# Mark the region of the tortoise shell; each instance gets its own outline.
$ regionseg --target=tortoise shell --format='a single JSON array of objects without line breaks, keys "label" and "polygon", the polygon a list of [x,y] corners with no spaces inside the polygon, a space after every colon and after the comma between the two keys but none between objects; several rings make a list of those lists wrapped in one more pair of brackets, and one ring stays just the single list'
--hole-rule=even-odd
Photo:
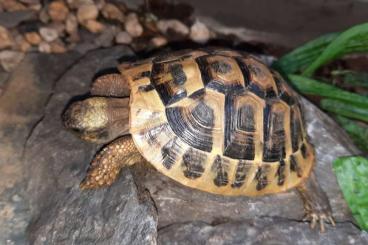
[{"label": "tortoise shell", "polygon": [[119,69],[123,76],[129,83],[131,89],[130,102],[130,133],[140,153],[159,171],[186,186],[221,195],[240,195],[255,196],[285,191],[298,185],[308,177],[314,163],[314,151],[307,139],[296,94],[277,73],[271,70],[256,58],[249,54],[226,50],[199,50],[180,52],[148,59],[138,63],[120,64]]}]

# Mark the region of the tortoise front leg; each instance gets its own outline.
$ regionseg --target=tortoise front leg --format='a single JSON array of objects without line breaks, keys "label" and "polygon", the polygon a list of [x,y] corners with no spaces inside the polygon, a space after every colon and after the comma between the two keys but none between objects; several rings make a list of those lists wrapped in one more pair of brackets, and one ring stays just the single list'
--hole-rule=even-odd
[{"label": "tortoise front leg", "polygon": [[304,220],[310,220],[312,230],[316,225],[319,221],[321,233],[325,231],[324,223],[326,222],[330,223],[334,226],[336,225],[332,216],[332,212],[328,198],[326,194],[322,189],[317,181],[314,173],[312,172],[308,180],[304,182],[304,183],[297,187],[298,192],[299,192],[304,202],[305,216]]},{"label": "tortoise front leg", "polygon": [[143,158],[136,148],[131,136],[125,136],[117,139],[102,149],[95,157],[91,163],[90,167],[84,180],[81,182],[80,187],[82,189],[91,189],[109,186],[116,180],[118,175],[120,171],[123,167],[132,165],[143,160]]}]

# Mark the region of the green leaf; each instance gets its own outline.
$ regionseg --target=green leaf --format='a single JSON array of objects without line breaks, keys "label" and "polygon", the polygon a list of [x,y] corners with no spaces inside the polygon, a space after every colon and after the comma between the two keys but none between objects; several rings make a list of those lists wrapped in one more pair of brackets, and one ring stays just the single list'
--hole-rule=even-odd
[{"label": "green leaf", "polygon": [[361,229],[368,231],[368,159],[363,157],[340,157],[333,162],[333,169],[337,177],[339,185],[342,190],[344,197],[348,204],[351,210],[354,217],[359,225]]},{"label": "green leaf", "polygon": [[368,97],[345,91],[334,86],[317,80],[312,79],[302,76],[291,74],[288,77],[293,86],[302,93],[312,95],[316,95],[333,99],[337,99],[343,101],[359,106],[368,108]]},{"label": "green leaf", "polygon": [[306,43],[280,58],[278,61],[274,62],[273,67],[282,73],[287,74],[296,73],[304,70],[303,76],[311,76],[314,72],[317,69],[322,65],[332,60],[347,54],[368,51],[368,23],[357,25],[341,33],[332,33],[324,35]]},{"label": "green leaf", "polygon": [[368,51],[368,23],[364,23],[350,28],[339,35],[331,42],[317,59],[304,70],[303,75],[308,77],[312,75],[318,68],[326,63],[344,55],[353,52],[364,52]]},{"label": "green leaf", "polygon": [[322,99],[320,103],[322,109],[340,115],[359,120],[366,122],[368,122],[368,107],[362,107],[344,102],[342,101],[330,99]]},{"label": "green leaf", "polygon": [[360,122],[357,122],[341,116],[337,116],[335,119],[346,131],[352,139],[357,146],[363,151],[364,151],[368,152],[368,125]]},{"label": "green leaf", "polygon": [[283,73],[289,74],[298,72],[302,70],[312,63],[323,51],[332,41],[338,37],[339,33],[330,33],[317,38],[307,43],[302,46],[295,49],[289,53],[285,55],[271,65],[277,70]]}]

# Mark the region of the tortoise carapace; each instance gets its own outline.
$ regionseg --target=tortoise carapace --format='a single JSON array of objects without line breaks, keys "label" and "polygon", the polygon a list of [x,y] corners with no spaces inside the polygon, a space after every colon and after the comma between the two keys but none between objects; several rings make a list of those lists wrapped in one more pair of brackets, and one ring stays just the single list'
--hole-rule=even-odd
[{"label": "tortoise carapace", "polygon": [[[78,133],[82,139],[97,142],[106,142],[113,141],[100,151],[92,162],[86,178],[81,184],[82,190],[112,185],[122,168],[136,163],[145,159],[163,174],[186,186],[215,194],[255,196],[283,192],[296,187],[302,196],[307,217],[312,220],[312,227],[319,221],[323,231],[325,221],[334,224],[328,199],[319,186],[312,171],[315,160],[315,154],[312,146],[308,140],[302,119],[302,115],[297,95],[278,74],[270,69],[252,55],[228,50],[197,50],[176,52],[151,58],[135,63],[125,63],[118,66],[120,74],[109,74],[97,78],[91,89],[91,98],[73,103],[66,111],[63,116],[65,126]],[[130,90],[130,98],[126,97]],[[130,134],[124,134],[128,129]]]}]

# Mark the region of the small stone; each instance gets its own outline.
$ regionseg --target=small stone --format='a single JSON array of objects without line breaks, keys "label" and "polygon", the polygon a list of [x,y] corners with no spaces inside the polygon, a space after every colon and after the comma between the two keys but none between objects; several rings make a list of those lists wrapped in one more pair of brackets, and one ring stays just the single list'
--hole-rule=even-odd
[{"label": "small stone", "polygon": [[28,42],[29,43],[32,45],[39,45],[39,44],[42,40],[40,36],[37,32],[28,32],[24,34],[25,38]]},{"label": "small stone", "polygon": [[12,45],[12,38],[9,32],[5,27],[1,26],[0,27],[0,50],[6,48],[13,46]]},{"label": "small stone", "polygon": [[133,37],[138,37],[142,35],[143,33],[143,28],[141,24],[139,22],[138,17],[136,13],[130,13],[130,14],[126,16],[125,23],[125,30]]},{"label": "small stone", "polygon": [[65,35],[65,28],[66,28],[64,23],[62,22],[53,22],[47,26],[52,29],[57,31],[58,35],[58,37],[61,37]]},{"label": "small stone", "polygon": [[41,10],[42,9],[42,5],[40,4],[31,4],[33,5],[29,5],[28,8],[29,9],[34,11],[38,11],[37,12]]},{"label": "small stone", "polygon": [[115,38],[115,42],[119,44],[130,44],[132,41],[132,37],[129,35],[130,34],[124,31],[122,31],[118,33]]},{"label": "small stone", "polygon": [[70,13],[67,17],[65,24],[65,28],[67,33],[71,34],[77,32],[78,28],[78,23],[77,19],[75,15]]},{"label": "small stone", "polygon": [[92,20],[87,20],[83,25],[86,29],[93,33],[98,33],[102,32],[105,26],[100,22],[90,19]]},{"label": "small stone", "polygon": [[49,53],[51,52],[51,48],[50,44],[44,41],[43,41],[39,44],[38,48],[39,52],[45,53]]},{"label": "small stone", "polygon": [[15,36],[14,41],[15,39],[15,45],[16,43],[15,49],[23,52],[27,52],[31,47],[31,45],[22,35],[18,34],[19,35]]},{"label": "small stone", "polygon": [[171,31],[178,34],[182,36],[185,36],[189,34],[189,28],[181,22],[177,20],[172,19],[168,20],[161,20],[157,22],[157,27],[161,33],[168,34],[169,31]]},{"label": "small stone", "polygon": [[23,59],[24,57],[24,53],[19,51],[5,50],[0,52],[0,63],[4,70],[8,72],[10,72],[15,69],[18,65]]},{"label": "small stone", "polygon": [[51,42],[57,39],[58,37],[58,31],[52,28],[46,27],[41,27],[39,31],[39,32],[43,39],[47,42]]},{"label": "small stone", "polygon": [[98,9],[96,5],[92,4],[84,4],[79,7],[77,13],[77,18],[79,22],[79,23],[83,24],[84,23],[88,20],[94,20],[97,18],[98,14]]},{"label": "small stone", "polygon": [[48,13],[50,17],[53,21],[63,21],[67,18],[69,11],[67,7],[64,2],[60,1],[53,1],[48,7]]},{"label": "small stone", "polygon": [[210,38],[210,32],[206,25],[201,22],[197,20],[191,27],[190,30],[190,39],[194,41],[194,42],[203,43],[207,42]]},{"label": "small stone", "polygon": [[38,15],[39,19],[42,23],[46,23],[45,24],[49,22],[50,18],[50,15],[49,17],[48,12],[46,8],[45,8],[41,9],[41,10]]},{"label": "small stone", "polygon": [[58,39],[54,41],[50,43],[49,42],[50,48],[51,53],[65,53],[67,50],[63,42],[59,39]]},{"label": "small stone", "polygon": [[124,15],[120,9],[116,6],[114,4],[108,3],[107,4],[106,3],[102,9],[102,14],[106,19],[117,20],[121,22],[125,21],[124,20]]},{"label": "small stone", "polygon": [[113,42],[117,32],[117,27],[112,25],[108,26],[106,26],[101,34],[96,38],[95,37],[94,43],[99,47],[108,47],[112,46]]},{"label": "small stone", "polygon": [[151,39],[152,46],[153,45],[155,47],[160,47],[166,45],[168,42],[166,38],[162,36],[158,36]]},{"label": "small stone", "polygon": [[26,10],[26,7],[21,3],[15,0],[2,0],[0,3],[5,11],[11,12],[15,11]]}]

